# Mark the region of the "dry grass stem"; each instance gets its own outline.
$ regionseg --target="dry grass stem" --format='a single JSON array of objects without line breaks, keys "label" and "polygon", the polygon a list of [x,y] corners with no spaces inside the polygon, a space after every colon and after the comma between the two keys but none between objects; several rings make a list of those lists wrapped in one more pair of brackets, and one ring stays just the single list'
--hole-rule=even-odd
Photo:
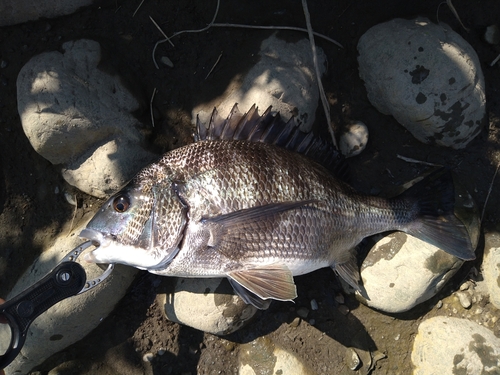
[{"label": "dry grass stem", "polygon": [[338,148],[333,128],[331,123],[330,110],[329,105],[322,83],[317,59],[317,55],[313,32],[312,27],[310,21],[310,17],[308,9],[306,0],[302,0],[302,4],[308,30],[309,40],[310,41],[317,81],[321,99],[327,122],[329,131],[332,139],[333,145]]},{"label": "dry grass stem", "polygon": [[[169,38],[152,18],[150,15],[150,18],[155,25],[165,38],[166,39],[157,41],[153,49],[152,56],[155,66],[158,70],[160,68],[156,62],[155,55],[157,47],[161,44],[167,41],[174,47],[174,46],[170,39],[184,33],[197,33],[205,31],[212,27],[219,27],[242,28],[252,29],[275,30],[288,30],[304,32],[308,32],[308,30],[303,28],[284,26],[258,26],[237,24],[221,23],[214,23],[218,13],[220,5],[220,0],[218,0],[217,3],[215,12],[211,22],[205,27],[201,29],[185,30],[180,31],[173,34]],[[340,43],[324,35],[317,33],[313,31],[313,34],[334,44],[341,48],[344,48]]]},{"label": "dry grass stem", "polygon": [[157,88],[155,87],[152,94],[150,101],[150,112],[152,127],[156,126],[155,125],[153,109],[153,101],[155,96],[157,92]]},{"label": "dry grass stem", "polygon": [[140,8],[143,4],[145,0],[142,0],[134,12],[132,17],[134,17]]},{"label": "dry grass stem", "polygon": [[470,30],[469,28],[465,27],[460,18],[458,14],[458,13],[453,5],[451,0],[447,0],[446,2],[448,6],[451,10],[466,32],[469,32]]},{"label": "dry grass stem", "polygon": [[491,62],[490,66],[493,67],[500,59],[500,54]]},{"label": "dry grass stem", "polygon": [[491,194],[494,182],[500,166],[500,164],[499,162],[496,169],[491,182],[489,188],[485,201],[482,212],[481,217],[481,222],[482,224],[483,220],[486,208],[490,195]]},{"label": "dry grass stem", "polygon": [[452,0],[446,0],[446,2],[441,2],[438,6],[436,13],[436,19],[438,24],[439,22],[439,10],[442,4],[447,4],[450,9],[459,22],[466,32],[469,32],[470,30],[469,28],[465,27],[460,18],[457,11],[456,10],[451,1]]},{"label": "dry grass stem", "polygon": [[[276,30],[280,31],[283,30],[287,30],[303,32],[307,33],[309,31],[306,29],[297,27],[287,26],[258,26],[238,24],[220,23],[214,23],[210,26],[217,27],[223,27],[244,28],[253,29],[272,30]],[[313,34],[316,36],[334,44],[341,48],[344,48],[343,45],[333,39],[328,37],[324,35],[313,31]]]},{"label": "dry grass stem", "polygon": [[397,153],[397,158],[401,159],[407,162],[420,164],[437,167],[441,167],[443,165],[428,162],[422,161],[415,159],[402,156],[398,154]]},{"label": "dry grass stem", "polygon": [[222,51],[215,63],[212,67],[211,70],[210,70],[205,78],[205,80],[208,78],[215,68],[216,66],[219,62],[223,54],[223,53]]}]

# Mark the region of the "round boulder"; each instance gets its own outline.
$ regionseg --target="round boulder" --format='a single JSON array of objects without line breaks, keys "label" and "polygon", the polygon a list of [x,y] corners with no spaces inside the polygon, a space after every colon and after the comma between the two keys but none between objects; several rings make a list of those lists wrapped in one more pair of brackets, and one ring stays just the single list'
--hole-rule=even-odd
[{"label": "round boulder", "polygon": [[165,315],[169,320],[195,328],[202,331],[218,335],[225,335],[233,332],[244,326],[258,311],[254,306],[248,305],[238,296],[234,292],[227,279],[214,278],[200,279],[178,278],[172,291],[160,297],[165,309]]},{"label": "round boulder", "polygon": [[[360,273],[364,289],[363,293],[356,292],[357,298],[367,305],[385,312],[396,313],[407,311],[417,305],[431,298],[443,287],[462,265],[464,261],[447,253],[435,246],[402,232],[394,232],[387,235],[378,235],[371,238],[375,242],[362,264]],[[479,239],[479,216],[478,209],[469,193],[455,179],[455,214],[467,228],[474,248],[476,247]],[[413,180],[404,187],[412,184],[417,180]]]},{"label": "round boulder", "polygon": [[56,52],[48,52],[35,56],[21,69],[17,81],[17,93],[18,109],[24,131],[34,149],[51,163],[63,165],[63,176],[66,181],[84,192],[100,198],[104,198],[117,190],[133,177],[136,172],[157,157],[142,148],[140,144],[144,137],[140,130],[142,126],[131,113],[139,108],[139,102],[124,86],[118,77],[105,73],[98,68],[101,58],[101,48],[98,42],[90,40],[80,40],[63,43],[64,53]]},{"label": "round boulder", "polygon": [[500,367],[500,339],[490,330],[474,322],[457,318],[440,316],[428,319],[420,324],[411,355],[411,359],[414,366],[414,375],[443,374],[497,374]]},{"label": "round boulder", "polygon": [[391,115],[421,142],[451,147],[457,149],[464,148],[480,131],[485,119],[485,84],[478,57],[473,48],[459,35],[444,23],[434,24],[424,17],[413,20],[396,19],[372,27],[361,37],[358,44],[360,77],[364,80],[370,102],[382,113]]}]

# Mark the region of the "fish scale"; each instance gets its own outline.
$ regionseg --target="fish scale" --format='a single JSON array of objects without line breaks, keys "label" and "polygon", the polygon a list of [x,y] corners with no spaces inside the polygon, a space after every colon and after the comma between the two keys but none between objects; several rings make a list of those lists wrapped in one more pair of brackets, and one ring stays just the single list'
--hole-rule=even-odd
[{"label": "fish scale", "polygon": [[[387,199],[358,193],[342,180],[344,168],[336,163],[326,163],[328,169],[315,162],[329,157],[340,160],[337,151],[309,134],[301,133],[290,121],[285,123],[268,111],[260,118],[254,108],[249,115],[241,115],[235,106],[228,119],[222,120],[214,113],[208,128],[198,124],[198,141],[167,153],[157,162],[145,168],[120,192],[111,198],[87,225],[81,236],[92,240],[100,246],[87,256],[87,260],[100,263],[122,263],[165,276],[196,277],[227,277],[234,289],[245,301],[259,308],[268,308],[270,300],[291,300],[297,296],[293,277],[329,266],[356,289],[362,290],[354,249],[364,237],[387,231],[401,230],[438,246],[449,253],[463,259],[474,259],[474,252],[465,226],[454,215],[454,195],[453,180],[449,171],[444,169],[433,172],[398,197]],[[246,134],[249,139],[232,139]]]}]

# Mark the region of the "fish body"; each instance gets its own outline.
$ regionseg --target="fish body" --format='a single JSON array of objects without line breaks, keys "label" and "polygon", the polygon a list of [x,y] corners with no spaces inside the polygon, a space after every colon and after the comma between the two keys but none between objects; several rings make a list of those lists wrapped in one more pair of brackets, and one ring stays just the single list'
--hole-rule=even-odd
[{"label": "fish body", "polygon": [[[261,308],[267,308],[271,299],[290,300],[297,296],[293,277],[325,267],[331,267],[352,286],[359,289],[359,275],[353,250],[364,237],[391,230],[404,231],[441,247],[446,251],[463,259],[474,259],[474,253],[466,229],[453,214],[454,194],[452,177],[449,171],[441,170],[432,174],[399,196],[391,199],[368,196],[357,192],[326,168],[296,151],[305,149],[316,141],[308,135],[293,135],[289,124],[275,121],[268,125],[251,110],[247,115],[230,118],[224,122],[211,120],[212,129],[198,128],[201,140],[166,153],[158,162],[143,169],[124,189],[108,200],[80,235],[100,244],[86,259],[98,263],[123,263],[160,275],[186,277],[227,277],[235,290],[246,302]],[[293,150],[277,146],[284,140]],[[270,135],[279,124],[280,132]],[[314,152],[313,147],[302,153]],[[240,135],[246,131],[253,134]]]}]

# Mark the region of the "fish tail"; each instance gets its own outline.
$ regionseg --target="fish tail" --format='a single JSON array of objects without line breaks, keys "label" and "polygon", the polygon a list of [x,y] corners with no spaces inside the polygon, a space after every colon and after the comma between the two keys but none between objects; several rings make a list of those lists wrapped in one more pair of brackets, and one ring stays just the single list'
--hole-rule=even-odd
[{"label": "fish tail", "polygon": [[413,219],[406,227],[404,231],[443,250],[452,255],[464,260],[471,260],[476,259],[469,234],[465,226],[454,214],[455,202],[455,189],[452,174],[448,169],[442,168],[430,174],[397,197],[413,204]]}]

